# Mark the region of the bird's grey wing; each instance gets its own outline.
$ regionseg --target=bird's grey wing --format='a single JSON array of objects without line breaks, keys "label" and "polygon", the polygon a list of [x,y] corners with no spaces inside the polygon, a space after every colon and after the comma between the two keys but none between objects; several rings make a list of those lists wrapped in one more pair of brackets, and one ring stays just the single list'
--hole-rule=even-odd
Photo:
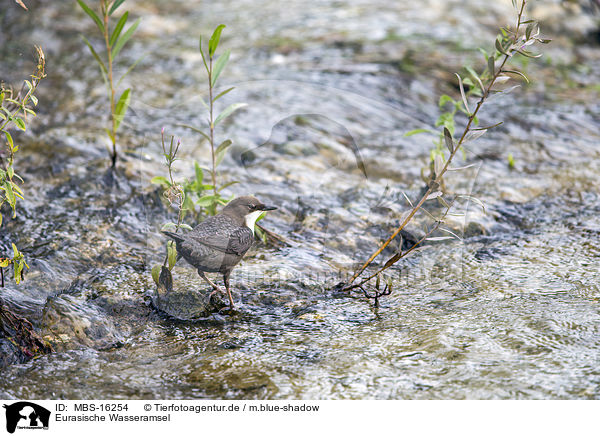
[{"label": "bird's grey wing", "polygon": [[247,226],[241,226],[230,217],[221,215],[210,217],[196,226],[193,230],[186,234],[186,238],[195,245],[199,244],[210,249],[215,249],[227,254],[231,254],[242,255],[249,249],[253,241],[253,233]]},{"label": "bird's grey wing", "polygon": [[194,238],[203,245],[223,252],[229,254],[243,255],[252,245],[254,238],[252,231],[248,227],[245,226],[239,227],[229,233],[228,237],[221,235],[205,235],[201,238]]}]

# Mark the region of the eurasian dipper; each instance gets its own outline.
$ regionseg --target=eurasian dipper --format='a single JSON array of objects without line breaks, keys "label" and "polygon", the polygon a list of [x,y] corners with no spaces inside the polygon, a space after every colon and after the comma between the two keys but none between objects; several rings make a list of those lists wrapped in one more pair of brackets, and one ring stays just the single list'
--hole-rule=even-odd
[{"label": "eurasian dipper", "polygon": [[223,274],[224,282],[231,309],[234,305],[229,286],[229,278],[233,269],[252,245],[254,238],[254,228],[256,220],[263,211],[276,210],[274,206],[267,206],[252,196],[241,196],[229,202],[219,214],[208,218],[199,224],[192,230],[184,234],[179,234],[166,231],[161,232],[175,241],[178,257],[182,257],[197,270],[201,278],[211,285],[215,292],[220,290],[218,286],[205,276],[205,272],[219,272]]}]

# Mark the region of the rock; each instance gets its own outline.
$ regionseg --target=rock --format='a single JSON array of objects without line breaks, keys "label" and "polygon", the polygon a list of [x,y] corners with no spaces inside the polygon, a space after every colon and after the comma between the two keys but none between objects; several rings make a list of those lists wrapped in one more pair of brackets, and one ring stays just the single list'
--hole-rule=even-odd
[{"label": "rock", "polygon": [[160,311],[176,319],[187,321],[199,320],[206,318],[228,306],[227,297],[223,294],[218,292],[213,295],[209,303],[209,297],[212,292],[211,288],[207,286],[203,288],[199,287],[203,282],[196,272],[188,268],[174,268],[175,277],[171,279],[171,289],[169,290],[161,285],[156,291],[152,299],[153,306]]},{"label": "rock", "polygon": [[244,366],[237,365],[230,367],[226,365],[215,368],[209,361],[206,364],[197,368],[187,375],[187,382],[201,389],[210,394],[217,394],[222,397],[225,391],[224,398],[231,398],[250,396],[266,397],[268,395],[274,395],[278,390],[277,386],[266,372],[250,367],[249,362]]},{"label": "rock", "polygon": [[67,294],[62,294],[55,297],[49,297],[45,306],[42,318],[42,335],[49,340],[58,351],[72,348],[77,345],[81,345],[98,349],[105,349],[115,347],[123,343],[124,339],[122,334],[113,322],[101,308],[81,297]]},{"label": "rock", "polygon": [[488,234],[485,228],[481,223],[474,221],[470,221],[466,226],[464,230],[464,237],[467,238],[484,235]]}]

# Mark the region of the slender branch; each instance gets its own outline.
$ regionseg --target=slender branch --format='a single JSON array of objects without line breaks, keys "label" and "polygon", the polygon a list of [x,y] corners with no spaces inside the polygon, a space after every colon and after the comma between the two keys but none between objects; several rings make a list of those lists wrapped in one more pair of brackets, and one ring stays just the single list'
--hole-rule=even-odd
[{"label": "slender branch", "polygon": [[[374,260],[396,237],[412,219],[427,199],[432,192],[440,186],[443,177],[457,152],[461,147],[469,131],[471,126],[479,111],[483,103],[489,95],[491,89],[511,55],[511,52],[505,54],[502,62],[499,68],[497,68],[485,91],[479,100],[474,111],[469,116],[467,124],[460,138],[439,174],[435,174],[435,178],[429,185],[428,189],[395,231],[391,235],[369,258],[354,274],[347,285],[352,285],[355,281]],[[514,33],[513,44],[517,43],[519,29],[522,23],[522,17],[527,0],[523,0],[517,19],[517,26]],[[343,289],[352,289],[358,286],[348,286]],[[372,279],[374,275],[369,277],[366,281]],[[365,281],[360,282],[365,284]]]},{"label": "slender branch", "polygon": [[437,219],[435,225],[420,239],[407,250],[403,252],[398,253],[388,261],[385,265],[369,276],[363,279],[358,284],[352,284],[352,282],[341,290],[348,291],[357,288],[362,288],[368,282],[400,260],[408,255],[417,248],[438,229],[449,212],[455,200],[453,200],[439,219]]}]

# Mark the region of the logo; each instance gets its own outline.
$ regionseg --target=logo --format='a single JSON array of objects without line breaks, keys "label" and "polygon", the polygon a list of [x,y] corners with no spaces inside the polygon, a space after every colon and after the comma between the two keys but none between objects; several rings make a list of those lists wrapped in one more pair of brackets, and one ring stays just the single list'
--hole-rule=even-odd
[{"label": "logo", "polygon": [[2,405],[6,410],[6,428],[9,433],[14,433],[16,429],[48,429],[51,412],[43,407],[31,402],[21,401],[23,402],[17,402],[11,405]]}]

